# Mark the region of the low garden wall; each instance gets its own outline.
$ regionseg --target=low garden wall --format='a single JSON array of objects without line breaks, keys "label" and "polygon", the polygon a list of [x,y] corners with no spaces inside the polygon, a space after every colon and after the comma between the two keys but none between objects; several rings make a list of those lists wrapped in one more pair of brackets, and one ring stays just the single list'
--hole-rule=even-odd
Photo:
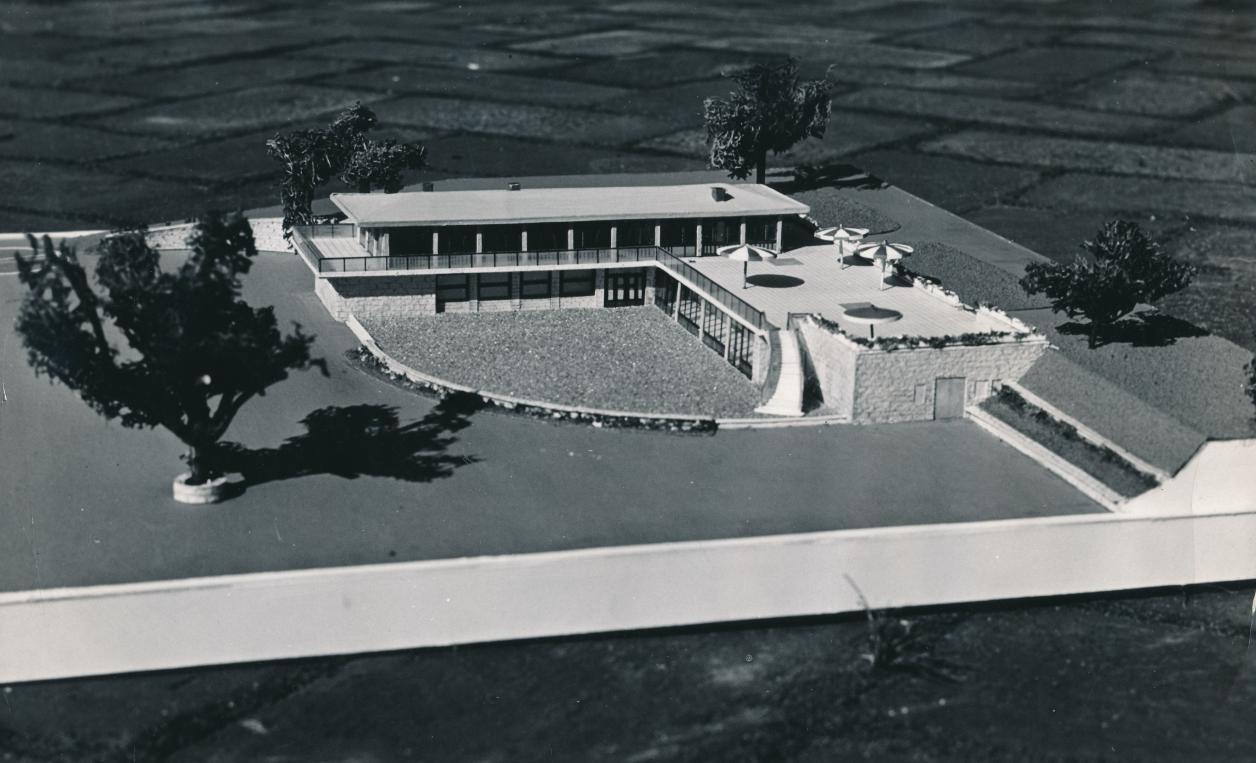
[{"label": "low garden wall", "polygon": [[[283,237],[282,230],[282,218],[254,218],[249,220],[257,251],[284,252],[292,252],[291,248]],[[194,226],[193,222],[151,228],[148,235],[148,244],[155,249],[186,249],[186,241]]]},{"label": "low garden wall", "polygon": [[886,423],[926,420],[934,418],[934,389],[937,378],[960,377],[967,379],[966,405],[988,397],[995,382],[1019,379],[1049,347],[1045,337],[1028,332],[933,338],[886,338],[873,342],[851,338],[830,322],[810,316],[798,322],[798,331],[804,342],[808,368],[813,370],[826,409],[849,416],[854,423]]},{"label": "low garden wall", "polygon": [[292,658],[860,611],[864,605],[846,579],[854,580],[875,608],[923,606],[1256,579],[1256,512],[1202,516],[1150,517],[1106,514],[856,530],[224,576],[219,577],[0,594],[0,683]]}]

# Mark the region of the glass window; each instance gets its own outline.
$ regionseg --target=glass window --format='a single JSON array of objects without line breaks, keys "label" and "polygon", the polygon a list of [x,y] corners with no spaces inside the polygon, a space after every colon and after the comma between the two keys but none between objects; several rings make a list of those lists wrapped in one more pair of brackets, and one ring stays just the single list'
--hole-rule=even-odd
[{"label": "glass window", "polygon": [[528,251],[545,251],[566,250],[568,246],[568,228],[566,224],[548,224],[528,225]]},{"label": "glass window", "polygon": [[511,273],[495,274],[482,273],[478,277],[478,288],[477,293],[478,299],[482,301],[491,300],[509,300],[511,295]]},{"label": "glass window", "polygon": [[465,275],[443,275],[436,278],[436,297],[439,302],[457,302],[469,300],[469,278]]},{"label": "glass window", "polygon": [[448,226],[440,229],[439,234],[439,253],[444,254],[471,253],[476,252],[476,228],[465,226]]},{"label": "glass window", "polygon": [[490,225],[482,227],[482,252],[516,252],[521,250],[521,236],[522,230],[520,226],[508,225]]},{"label": "glass window", "polygon": [[595,294],[595,270],[565,270],[560,272],[560,296],[566,297],[589,296]]},{"label": "glass window", "polygon": [[548,299],[551,295],[551,273],[547,271],[538,272],[534,271],[521,272],[521,298],[526,299]]}]

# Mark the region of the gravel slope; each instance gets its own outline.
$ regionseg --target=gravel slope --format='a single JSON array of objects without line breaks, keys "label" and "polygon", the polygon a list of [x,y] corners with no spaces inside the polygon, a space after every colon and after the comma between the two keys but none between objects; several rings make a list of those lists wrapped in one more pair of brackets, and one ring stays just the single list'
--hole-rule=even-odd
[{"label": "gravel slope", "polygon": [[743,376],[654,307],[414,316],[402,321],[377,322],[366,326],[381,348],[412,367],[446,380],[505,395],[549,402],[637,412],[701,414],[738,417],[751,415],[759,397],[756,388]]}]

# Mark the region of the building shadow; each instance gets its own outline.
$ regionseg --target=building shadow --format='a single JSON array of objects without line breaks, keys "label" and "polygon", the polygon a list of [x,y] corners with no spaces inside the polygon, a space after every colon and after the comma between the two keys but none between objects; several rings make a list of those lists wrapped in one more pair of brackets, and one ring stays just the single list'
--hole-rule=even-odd
[{"label": "building shadow", "polygon": [[371,404],[325,407],[312,412],[301,421],[306,431],[289,438],[277,448],[248,448],[236,442],[222,442],[216,454],[217,465],[226,473],[239,473],[243,479],[238,485],[239,490],[264,483],[326,473],[348,479],[364,476],[385,477],[413,482],[426,482],[450,476],[457,467],[478,462],[475,456],[449,454],[448,450],[457,440],[454,434],[470,425],[470,417],[483,403],[478,398],[468,395],[454,395],[444,399],[430,412],[419,420],[401,425],[394,406]]},{"label": "building shadow", "polygon": [[776,274],[758,274],[747,276],[747,283],[754,286],[769,288],[789,288],[799,286],[805,283],[804,279],[793,276]]},{"label": "building shadow", "polygon": [[[1128,344],[1135,347],[1160,347],[1174,344],[1178,339],[1208,336],[1210,332],[1181,319],[1159,313],[1149,312],[1120,320],[1110,326],[1101,329],[1097,335],[1097,346],[1112,344]],[[1056,327],[1061,335],[1087,337],[1090,332],[1090,324],[1070,321]]]}]

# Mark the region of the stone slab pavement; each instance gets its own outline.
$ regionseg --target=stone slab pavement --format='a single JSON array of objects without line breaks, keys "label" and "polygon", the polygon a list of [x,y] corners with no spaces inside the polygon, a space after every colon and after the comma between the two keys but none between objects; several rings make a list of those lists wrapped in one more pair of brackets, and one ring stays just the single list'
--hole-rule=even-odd
[{"label": "stone slab pavement", "polygon": [[[1097,7],[1085,2],[904,2],[893,0],[777,4],[748,0],[708,7],[665,0],[524,3],[231,1],[218,3],[76,0],[55,4],[16,0],[0,6],[0,178],[0,232],[70,229],[189,218],[210,207],[258,207],[276,200],[275,175],[262,144],[275,131],[318,123],[357,98],[376,109],[388,134],[428,143],[433,167],[421,178],[685,170],[702,167],[701,101],[729,90],[720,73],[793,53],[810,76],[827,76],[834,84],[834,115],[828,135],[773,159],[780,164],[849,162],[1049,257],[1069,258],[1101,220],[1118,215],[1136,219],[1205,268],[1206,278],[1171,305],[1186,317],[1252,348],[1256,326],[1245,307],[1256,292],[1253,248],[1232,243],[1251,240],[1256,162],[1256,5],[1222,0],[1150,0]],[[1213,257],[1197,240],[1225,242]]]}]

